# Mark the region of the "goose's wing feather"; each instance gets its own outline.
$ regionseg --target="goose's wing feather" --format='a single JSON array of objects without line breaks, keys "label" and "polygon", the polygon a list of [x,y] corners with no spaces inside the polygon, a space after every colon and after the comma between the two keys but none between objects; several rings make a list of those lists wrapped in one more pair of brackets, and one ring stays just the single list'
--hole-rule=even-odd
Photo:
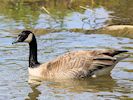
[{"label": "goose's wing feather", "polygon": [[[91,51],[80,51],[70,52],[56,58],[56,59],[49,62],[48,62],[46,66],[48,71],[52,73],[56,76],[56,74],[59,78],[59,76],[70,77],[76,78],[89,76],[92,75],[95,70],[102,69],[108,67],[114,66],[116,63],[117,59],[114,57],[112,56],[118,55],[116,54],[122,53],[122,51],[118,52],[118,50],[95,50]],[[124,52],[125,52],[124,50],[123,53]]]}]

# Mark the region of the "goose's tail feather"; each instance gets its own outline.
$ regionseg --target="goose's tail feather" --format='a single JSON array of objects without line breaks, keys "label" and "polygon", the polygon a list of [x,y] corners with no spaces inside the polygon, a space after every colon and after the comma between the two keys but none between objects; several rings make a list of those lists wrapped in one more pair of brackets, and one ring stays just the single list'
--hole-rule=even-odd
[{"label": "goose's tail feather", "polygon": [[126,50],[116,50],[113,55],[117,55],[122,53],[129,52]]},{"label": "goose's tail feather", "polygon": [[113,56],[112,57],[122,53],[129,52],[126,50],[111,50],[109,51],[105,51],[102,53],[109,56]]}]

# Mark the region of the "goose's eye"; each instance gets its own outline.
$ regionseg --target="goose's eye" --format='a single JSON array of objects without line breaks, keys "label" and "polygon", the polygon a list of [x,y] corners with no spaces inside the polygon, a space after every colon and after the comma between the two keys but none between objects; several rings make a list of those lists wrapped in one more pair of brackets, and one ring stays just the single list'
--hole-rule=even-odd
[{"label": "goose's eye", "polygon": [[27,35],[25,34],[19,34],[18,37],[27,37]]}]

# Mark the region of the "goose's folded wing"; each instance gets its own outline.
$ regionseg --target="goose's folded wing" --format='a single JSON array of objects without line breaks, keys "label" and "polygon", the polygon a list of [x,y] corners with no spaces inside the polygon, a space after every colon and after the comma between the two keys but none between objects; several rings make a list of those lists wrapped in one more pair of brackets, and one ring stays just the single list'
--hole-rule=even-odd
[{"label": "goose's folded wing", "polygon": [[80,51],[70,52],[58,57],[54,60],[50,61],[47,66],[48,69],[62,70],[66,70],[76,68],[87,68],[85,67],[89,68],[92,65],[101,66],[101,64],[106,66],[109,65],[110,65],[110,66],[114,64],[117,59],[115,58],[117,57],[113,57],[116,55],[124,52],[128,52],[127,51],[113,50],[95,50],[91,51],[87,50],[89,51]]},{"label": "goose's folded wing", "polygon": [[80,52],[72,52],[59,57],[53,61],[52,61],[47,64],[47,69],[53,73],[55,73],[59,75],[57,76],[61,76],[65,75],[64,76],[77,78],[82,77],[87,77],[92,75],[94,71],[102,69],[108,67],[114,66],[117,63],[115,63],[117,59],[113,57],[107,55],[99,52],[100,51],[95,52],[97,51],[82,51]]}]

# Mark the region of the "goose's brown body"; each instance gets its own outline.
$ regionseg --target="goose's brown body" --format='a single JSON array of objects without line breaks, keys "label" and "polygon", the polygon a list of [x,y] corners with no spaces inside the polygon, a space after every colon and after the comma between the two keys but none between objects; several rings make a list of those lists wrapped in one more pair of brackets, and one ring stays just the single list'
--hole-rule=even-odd
[{"label": "goose's brown body", "polygon": [[94,75],[99,75],[110,74],[110,72],[118,62],[120,60],[125,58],[127,57],[113,57],[116,55],[123,52],[116,50],[95,50],[93,51],[76,51],[70,52],[58,57],[54,60],[48,62],[41,65],[36,68],[29,68],[29,74],[33,76],[42,77],[40,78],[57,79],[72,79],[81,78],[90,77]]}]

